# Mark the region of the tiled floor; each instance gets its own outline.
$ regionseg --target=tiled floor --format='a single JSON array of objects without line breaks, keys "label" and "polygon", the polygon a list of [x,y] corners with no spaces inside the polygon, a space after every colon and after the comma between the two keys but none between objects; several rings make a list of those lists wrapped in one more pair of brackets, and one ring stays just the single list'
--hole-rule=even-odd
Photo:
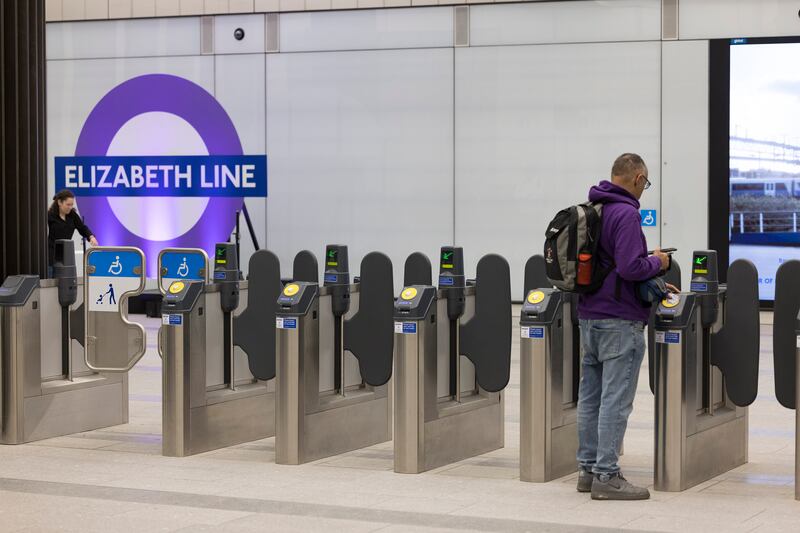
[{"label": "tiled floor", "polygon": [[[441,532],[454,531],[582,531],[623,530],[692,532],[800,531],[800,502],[794,501],[794,412],[781,407],[774,398],[769,315],[763,315],[760,394],[750,413],[750,463],[683,493],[655,493],[648,502],[594,502],[574,490],[575,475],[547,484],[522,483],[518,478],[519,428],[519,339],[514,335],[512,378],[506,396],[506,448],[421,475],[393,474],[391,442],[302,466],[281,466],[274,464],[274,438],[186,458],[169,458],[160,456],[161,408],[160,360],[152,350],[130,374],[130,424],[31,444],[0,447],[0,531],[192,531],[227,531],[239,533],[267,531]],[[635,408],[625,442],[624,469],[631,481],[653,485],[653,400],[643,367]]]}]

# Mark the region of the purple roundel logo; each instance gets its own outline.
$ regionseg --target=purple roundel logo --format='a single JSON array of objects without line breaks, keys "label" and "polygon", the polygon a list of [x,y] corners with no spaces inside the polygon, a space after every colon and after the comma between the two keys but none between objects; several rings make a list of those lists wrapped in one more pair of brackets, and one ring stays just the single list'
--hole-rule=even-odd
[{"label": "purple roundel logo", "polygon": [[[81,212],[103,246],[137,246],[150,258],[155,258],[160,250],[169,247],[198,247],[213,253],[215,243],[227,241],[235,225],[236,212],[241,210],[246,196],[266,197],[266,156],[245,156],[238,134],[231,119],[217,100],[199,85],[180,77],[163,74],[149,74],[130,79],[115,87],[100,100],[88,116],[80,133],[74,157],[56,157],[56,188],[69,188],[78,196]],[[127,156],[109,154],[109,149],[124,125],[145,114],[165,114],[181,120],[202,142],[208,155],[155,156],[147,153]],[[131,199],[115,197],[148,197],[158,197],[144,200],[141,207],[134,210],[135,216],[122,217],[112,203]],[[175,205],[188,200],[180,197],[193,197],[195,209],[176,223],[179,214],[171,212]],[[157,137],[164,132],[139,130],[133,144],[148,145],[146,137]],[[147,261],[148,277],[156,277],[156,261]],[[166,230],[152,229],[152,225],[171,226]],[[141,230],[142,224],[150,224],[150,232]]]}]

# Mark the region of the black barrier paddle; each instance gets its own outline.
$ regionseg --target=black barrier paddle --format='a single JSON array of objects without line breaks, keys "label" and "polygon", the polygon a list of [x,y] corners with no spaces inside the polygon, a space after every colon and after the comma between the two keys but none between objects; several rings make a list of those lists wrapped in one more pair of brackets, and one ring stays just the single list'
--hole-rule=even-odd
[{"label": "black barrier paddle", "polygon": [[758,273],[754,263],[745,259],[740,259],[733,262],[728,268],[725,323],[722,330],[711,336],[711,363],[721,369],[726,381],[726,392],[734,404],[741,407],[749,406],[755,399],[757,394],[760,339],[760,325],[758,283]]},{"label": "black barrier paddle", "polygon": [[477,264],[475,294],[475,314],[470,320],[463,323],[460,328],[460,353],[467,356],[474,365],[477,382],[487,392],[497,392],[505,388],[510,378],[511,350],[511,297],[509,264],[502,256],[490,254],[483,257]]},{"label": "black barrier paddle", "polygon": [[524,274],[524,292],[522,298],[523,302],[530,291],[542,288],[549,288],[553,286],[548,279],[546,273],[546,264],[543,255],[533,255],[526,262]]},{"label": "black barrier paddle", "polygon": [[[649,383],[651,392],[655,395],[655,361],[655,315],[658,304],[654,302],[648,322],[648,359]],[[680,290],[681,288],[681,270],[677,261],[671,260],[669,268],[663,277],[665,282],[673,285]]]},{"label": "black barrier paddle", "polygon": [[276,343],[275,316],[277,307],[276,303],[282,289],[279,260],[274,253],[261,249],[250,257],[247,302],[247,307],[233,321],[233,343],[241,348],[247,356],[250,371],[258,380],[268,380],[275,377],[276,367],[276,358],[275,347]]},{"label": "black barrier paddle", "polygon": [[316,257],[314,255],[311,251],[304,250],[301,251],[295,256],[293,264],[293,273],[292,280],[313,283],[319,283],[319,269]]},{"label": "black barrier paddle", "polygon": [[392,374],[394,335],[394,318],[393,269],[391,261],[384,253],[373,252],[364,257],[361,263],[358,311],[351,318],[344,320],[344,347],[358,359],[361,374],[365,382],[372,386],[380,386],[388,382]]},{"label": "black barrier paddle", "polygon": [[800,260],[790,260],[780,265],[776,275],[773,328],[773,351],[775,390],[776,396],[780,404],[790,409],[796,409],[796,363],[797,341],[797,318],[800,311]]},{"label": "black barrier paddle", "polygon": [[423,285],[432,286],[432,267],[429,258],[424,254],[420,252],[413,252],[407,259],[404,266],[404,286],[407,287],[414,285]]},{"label": "black barrier paddle", "polygon": [[82,302],[78,307],[70,311],[70,334],[71,338],[79,342],[82,347],[84,344],[85,333],[84,310],[84,303]]}]

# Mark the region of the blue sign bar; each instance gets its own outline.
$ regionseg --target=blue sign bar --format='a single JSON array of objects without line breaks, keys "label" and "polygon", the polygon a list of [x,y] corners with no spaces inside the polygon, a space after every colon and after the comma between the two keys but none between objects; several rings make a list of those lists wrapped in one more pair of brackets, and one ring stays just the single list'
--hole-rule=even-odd
[{"label": "blue sign bar", "polygon": [[55,190],[69,189],[78,196],[121,197],[173,196],[190,197],[267,197],[267,155],[241,155],[237,156],[123,156],[55,157]]},{"label": "blue sign bar", "polygon": [[162,274],[162,278],[169,279],[180,279],[205,281],[205,269],[207,268],[205,256],[198,252],[186,251],[179,251],[166,252],[161,255],[161,268],[167,271]]},{"label": "blue sign bar", "polygon": [[[141,256],[137,252],[125,250],[93,250],[89,252],[88,265],[95,267],[94,271],[90,271],[89,276],[106,277],[133,277],[138,278],[142,277],[142,261]],[[135,273],[134,269],[138,267],[140,273]]]}]

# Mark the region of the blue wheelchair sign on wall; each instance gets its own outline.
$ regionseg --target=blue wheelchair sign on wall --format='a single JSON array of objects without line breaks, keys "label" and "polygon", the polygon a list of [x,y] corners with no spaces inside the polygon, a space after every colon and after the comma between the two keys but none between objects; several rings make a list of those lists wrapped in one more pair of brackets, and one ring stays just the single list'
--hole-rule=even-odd
[{"label": "blue wheelchair sign on wall", "polygon": [[641,225],[644,227],[655,227],[657,224],[657,210],[653,209],[652,210],[644,209],[640,211],[641,219]]}]

